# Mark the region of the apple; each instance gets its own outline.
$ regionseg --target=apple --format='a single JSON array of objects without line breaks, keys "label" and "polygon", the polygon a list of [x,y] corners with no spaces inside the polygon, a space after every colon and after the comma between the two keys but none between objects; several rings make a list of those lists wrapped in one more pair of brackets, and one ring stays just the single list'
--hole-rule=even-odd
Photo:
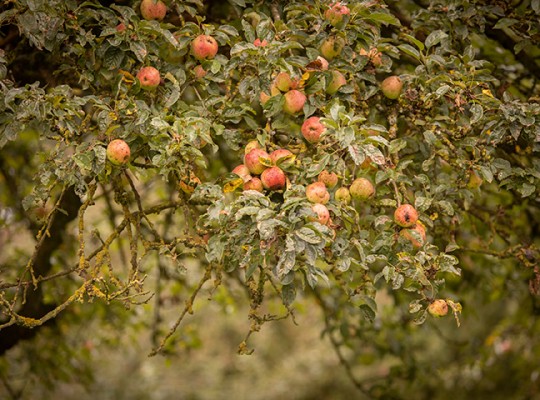
[{"label": "apple", "polygon": [[249,170],[252,174],[259,175],[264,171],[267,167],[261,163],[260,158],[269,159],[269,156],[267,152],[258,148],[253,149],[244,156],[244,164]]},{"label": "apple", "polygon": [[124,32],[126,30],[126,26],[124,22],[120,22],[122,23],[119,23],[116,27],[117,32]]},{"label": "apple", "polygon": [[399,234],[404,238],[408,240],[415,248],[420,248],[425,244],[426,240],[426,233],[425,226],[418,220],[415,225],[410,228],[402,229]]},{"label": "apple", "polygon": [[366,51],[364,48],[360,49],[359,54],[362,56],[367,56],[372,65],[376,67],[380,67],[382,64],[382,53],[378,51],[375,47],[371,47],[369,51]]},{"label": "apple", "polygon": [[269,156],[272,163],[273,164],[277,166],[289,166],[293,163],[295,158],[294,154],[290,151],[286,149],[278,149],[274,151],[269,155]]},{"label": "apple", "polygon": [[197,65],[193,70],[193,72],[195,76],[197,79],[200,79],[204,78],[207,74],[207,70],[206,72],[202,66],[203,65]]},{"label": "apple", "polygon": [[244,183],[243,188],[244,191],[249,190],[254,190],[263,193],[263,186],[262,182],[259,178],[255,177],[252,177],[251,179]]},{"label": "apple", "polygon": [[122,165],[126,164],[129,160],[130,156],[130,148],[128,144],[124,140],[120,139],[113,139],[108,145],[106,150],[106,154],[107,158],[112,164],[117,165]]},{"label": "apple", "polygon": [[347,21],[348,17],[344,17],[350,15],[350,11],[348,7],[344,5],[340,2],[336,2],[331,5],[329,9],[327,9],[324,15],[325,19],[332,25],[335,27],[342,28]]},{"label": "apple", "polygon": [[320,122],[320,117],[312,116],[304,121],[301,128],[301,132],[304,138],[310,143],[317,143],[321,141],[321,137],[324,133],[326,131],[326,127]]},{"label": "apple", "polygon": [[333,36],[335,37],[330,37],[325,40],[320,47],[320,51],[323,57],[329,61],[333,60],[336,56],[340,55],[345,45],[345,42],[343,38]]},{"label": "apple", "polygon": [[266,39],[262,40],[262,41],[258,38],[254,40],[253,44],[257,47],[264,47],[268,45],[268,43]]},{"label": "apple", "polygon": [[205,60],[214,58],[218,51],[218,44],[216,40],[212,36],[206,35],[198,35],[191,43],[191,52],[197,60]]},{"label": "apple", "polygon": [[293,84],[293,81],[290,76],[287,72],[281,72],[275,77],[274,82],[275,86],[282,92],[286,92],[290,90]]},{"label": "apple", "polygon": [[328,61],[324,58],[320,56],[318,56],[316,60],[312,61],[306,65],[306,70],[309,71],[324,71],[328,70],[329,65]]},{"label": "apple", "polygon": [[266,169],[262,172],[260,180],[261,180],[264,188],[270,190],[281,190],[285,188],[286,184],[286,177],[284,172],[277,166],[274,166]]},{"label": "apple", "polygon": [[266,102],[272,97],[265,92],[263,91],[262,90],[259,97],[261,105],[265,106]]},{"label": "apple", "polygon": [[316,203],[312,205],[312,210],[316,213],[318,218],[317,217],[316,221],[323,225],[327,225],[330,220],[330,216],[328,208],[324,205],[319,203]]},{"label": "apple", "polygon": [[156,0],[142,0],[140,7],[141,14],[144,19],[149,20],[156,20],[160,21],[164,19],[167,11],[167,6],[160,0],[154,1]]},{"label": "apple", "polygon": [[250,152],[251,150],[256,149],[261,149],[262,147],[258,141],[259,140],[253,140],[249,142],[248,142],[245,147],[244,154],[246,154]]},{"label": "apple", "polygon": [[250,170],[243,164],[241,164],[237,166],[232,170],[232,173],[234,173],[243,179],[245,183],[251,179]]},{"label": "apple", "polygon": [[350,204],[351,202],[351,195],[348,188],[346,187],[341,187],[336,190],[336,191],[334,195],[336,201],[340,203],[346,204]]},{"label": "apple", "polygon": [[365,178],[358,178],[354,180],[349,189],[352,198],[357,199],[365,200],[371,197],[375,194],[375,189],[371,181]]},{"label": "apple", "polygon": [[435,317],[442,317],[448,314],[448,306],[446,301],[442,299],[436,299],[429,305],[427,311],[428,309],[429,314]]},{"label": "apple", "polygon": [[397,99],[401,93],[403,85],[403,83],[398,76],[391,76],[383,80],[381,84],[381,89],[383,93],[387,98],[392,99]]},{"label": "apple", "polygon": [[137,78],[139,82],[141,87],[146,90],[153,90],[159,86],[161,80],[159,71],[156,68],[149,66],[142,68],[137,74]]},{"label": "apple", "polygon": [[326,93],[331,95],[336,93],[339,89],[347,83],[346,79],[342,73],[338,71],[334,70],[332,71],[331,72],[331,77],[326,89]]},{"label": "apple", "polygon": [[330,195],[324,183],[318,181],[308,185],[306,188],[306,196],[308,200],[313,203],[318,203],[325,204],[330,200]]},{"label": "apple", "polygon": [[412,205],[408,204],[403,204],[396,209],[394,213],[394,220],[396,224],[402,227],[411,227],[415,225],[418,220],[418,213],[416,209]]},{"label": "apple", "polygon": [[338,175],[333,172],[329,172],[326,170],[322,170],[318,177],[318,181],[323,182],[327,188],[333,188],[337,185],[338,181]]},{"label": "apple", "polygon": [[284,94],[285,102],[283,106],[283,110],[287,113],[292,115],[300,112],[303,108],[307,98],[305,94],[297,90],[291,90]]}]

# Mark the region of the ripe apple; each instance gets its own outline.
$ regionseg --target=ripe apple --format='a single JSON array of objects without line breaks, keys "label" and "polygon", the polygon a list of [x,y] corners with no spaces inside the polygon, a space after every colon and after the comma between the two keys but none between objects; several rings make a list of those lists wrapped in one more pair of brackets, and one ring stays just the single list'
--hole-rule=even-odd
[{"label": "ripe apple", "polygon": [[394,213],[394,220],[396,224],[402,227],[411,227],[415,225],[418,220],[418,213],[416,209],[412,205],[408,204],[403,204],[396,209]]},{"label": "ripe apple", "polygon": [[207,74],[207,70],[206,72],[202,66],[203,65],[197,65],[193,70],[193,72],[195,76],[197,79],[200,79],[204,78]]},{"label": "ripe apple", "polygon": [[140,84],[141,88],[148,90],[153,90],[159,86],[161,80],[159,71],[156,68],[149,66],[142,68],[137,74],[137,78]]},{"label": "ripe apple", "polygon": [[371,181],[365,178],[358,178],[354,180],[349,189],[351,196],[355,199],[359,199],[363,200],[367,199],[371,197],[375,194],[375,189]]},{"label": "ripe apple", "polygon": [[140,7],[141,14],[144,19],[149,20],[156,20],[160,21],[164,19],[167,11],[167,6],[160,0],[154,1],[156,0],[142,0]]},{"label": "ripe apple", "polygon": [[265,106],[266,102],[272,97],[265,92],[263,91],[262,90],[259,97],[261,105]]},{"label": "ripe apple", "polygon": [[293,84],[293,81],[290,76],[287,72],[281,72],[275,77],[274,82],[275,86],[282,92],[286,92],[290,90]]},{"label": "ripe apple", "polygon": [[129,160],[130,156],[130,148],[128,144],[124,140],[120,139],[115,139],[110,142],[107,147],[106,152],[107,159],[114,165],[122,165],[126,164]]},{"label": "ripe apple", "polygon": [[264,170],[261,175],[261,180],[264,188],[270,190],[281,190],[285,188],[286,184],[286,177],[284,172],[277,166],[274,166]]},{"label": "ripe apple", "polygon": [[116,27],[117,32],[124,32],[127,28],[124,22],[120,22],[122,23],[119,23]]},{"label": "ripe apple", "polygon": [[249,142],[248,142],[245,147],[244,154],[246,154],[250,152],[251,150],[256,149],[260,149],[262,148],[258,140],[253,140]]},{"label": "ripe apple", "polygon": [[310,143],[317,143],[321,141],[321,137],[326,130],[326,128],[320,121],[320,117],[312,116],[304,121],[301,128],[301,132],[304,138]]},{"label": "ripe apple", "polygon": [[243,164],[241,164],[237,166],[232,170],[232,173],[234,173],[243,179],[245,183],[251,179],[250,170]]},{"label": "ripe apple", "polygon": [[348,7],[340,3],[342,2],[336,2],[331,5],[329,9],[327,9],[324,15],[325,19],[332,25],[335,27],[342,28],[347,21],[348,17],[346,18],[344,17],[350,15],[350,11]]},{"label": "ripe apple", "polygon": [[336,191],[334,195],[336,201],[340,203],[349,204],[351,203],[351,195],[348,188],[346,187],[341,187],[336,190]]},{"label": "ripe apple", "polygon": [[415,225],[410,228],[402,229],[399,234],[404,238],[408,240],[415,248],[420,248],[425,244],[426,240],[426,232],[425,227],[423,223],[418,220]]},{"label": "ripe apple", "polygon": [[253,149],[244,156],[244,164],[249,170],[252,174],[259,175],[268,167],[261,163],[260,158],[267,159],[269,160],[269,156],[267,152],[258,148]]},{"label": "ripe apple", "polygon": [[330,219],[330,216],[328,208],[324,205],[319,203],[316,203],[312,205],[312,210],[316,213],[318,217],[316,221],[323,225],[329,224],[328,223]]},{"label": "ripe apple", "polygon": [[346,79],[342,73],[336,70],[332,70],[334,71],[331,71],[331,77],[326,89],[326,93],[331,95],[336,93],[339,89],[347,83]]},{"label": "ripe apple", "polygon": [[294,154],[290,151],[286,149],[278,149],[269,154],[272,164],[273,164],[277,166],[289,166],[293,163],[295,158]]},{"label": "ripe apple", "polygon": [[325,59],[330,61],[334,59],[336,56],[340,55],[345,45],[345,41],[342,37],[330,37],[325,40],[320,47],[320,51],[322,55]]},{"label": "ripe apple", "polygon": [[428,310],[429,314],[435,317],[441,317],[447,315],[448,311],[448,306],[446,301],[442,299],[436,299],[428,306]]},{"label": "ripe apple", "polygon": [[306,196],[308,200],[313,203],[318,203],[325,204],[330,200],[330,195],[324,183],[318,181],[308,185],[306,188]]},{"label": "ripe apple", "polygon": [[291,90],[284,94],[285,102],[283,106],[283,110],[287,113],[292,115],[300,112],[303,108],[307,98],[305,94],[297,90]]},{"label": "ripe apple", "polygon": [[333,188],[337,185],[338,181],[338,177],[336,173],[327,171],[328,170],[322,170],[318,177],[318,181],[323,182],[327,188]]},{"label": "ripe apple", "polygon": [[249,190],[254,190],[263,193],[263,186],[262,182],[259,178],[255,177],[252,177],[251,179],[244,183],[243,188],[244,191]]},{"label": "ripe apple", "polygon": [[199,60],[213,59],[218,51],[218,44],[216,40],[212,36],[206,35],[198,35],[191,43],[191,52],[196,59]]},{"label": "ripe apple", "polygon": [[305,66],[307,67],[305,67],[307,71],[324,71],[328,70],[329,65],[328,61],[324,58],[320,56],[318,56],[316,60],[312,61]]},{"label": "ripe apple", "polygon": [[259,47],[264,47],[268,45],[268,43],[266,39],[262,40],[262,41],[258,38],[254,40],[254,46]]},{"label": "ripe apple", "polygon": [[381,84],[381,89],[383,93],[387,98],[392,99],[397,99],[401,93],[403,85],[403,83],[398,76],[390,76],[384,80]]}]

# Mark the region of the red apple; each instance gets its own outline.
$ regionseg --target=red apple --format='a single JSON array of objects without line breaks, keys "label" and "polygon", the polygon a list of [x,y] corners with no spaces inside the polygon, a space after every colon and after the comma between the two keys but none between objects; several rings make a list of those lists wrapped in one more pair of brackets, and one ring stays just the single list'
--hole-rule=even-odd
[{"label": "red apple", "polygon": [[167,9],[166,5],[160,0],[154,1],[156,0],[142,0],[140,7],[141,14],[144,19],[149,20],[156,20],[160,21],[164,19],[165,15],[166,15]]},{"label": "red apple", "polygon": [[110,142],[107,147],[106,152],[107,159],[114,165],[122,165],[126,164],[129,160],[130,156],[130,148],[128,144],[124,140],[120,139],[115,139]]},{"label": "red apple", "polygon": [[281,190],[285,188],[286,184],[286,178],[285,173],[278,167],[274,166],[264,170],[261,175],[261,180],[264,188],[270,190]]},{"label": "red apple", "polygon": [[425,244],[426,240],[426,233],[425,226],[418,220],[415,225],[410,228],[402,229],[399,234],[404,238],[408,240],[415,248],[420,248]]},{"label": "red apple", "polygon": [[295,158],[294,154],[290,151],[286,149],[278,149],[269,154],[272,164],[273,164],[277,166],[289,166],[293,163]]},{"label": "red apple", "polygon": [[358,178],[354,180],[349,189],[350,193],[353,198],[358,199],[364,200],[372,197],[375,193],[375,189],[372,183],[368,179],[364,178]]},{"label": "red apple", "polygon": [[258,178],[253,176],[250,180],[244,183],[243,188],[244,191],[249,190],[254,190],[262,193],[263,191],[263,186],[262,181]]},{"label": "red apple", "polygon": [[247,153],[244,157],[244,164],[249,170],[252,174],[259,175],[268,167],[261,163],[261,158],[269,160],[269,156],[267,152],[261,149],[256,148]]},{"label": "red apple", "polygon": [[418,213],[416,209],[412,205],[408,204],[403,204],[396,209],[394,213],[394,219],[395,223],[402,227],[411,227],[415,225],[418,220]]},{"label": "red apple", "polygon": [[301,132],[304,138],[310,143],[317,143],[321,141],[321,137],[326,130],[325,126],[320,122],[320,118],[316,116],[312,116],[304,121],[301,128]]},{"label": "red apple", "polygon": [[207,74],[207,70],[206,72],[202,66],[203,65],[197,65],[193,70],[193,72],[195,76],[197,79],[200,79],[204,78]]},{"label": "red apple", "polygon": [[327,9],[324,15],[326,20],[332,25],[339,28],[343,27],[347,20],[346,16],[350,15],[350,9],[346,6],[341,4],[341,2],[336,2],[331,5],[329,9]]},{"label": "red apple", "polygon": [[318,203],[325,204],[330,200],[330,195],[324,183],[320,182],[316,182],[309,184],[306,188],[306,196],[309,201],[313,203]]},{"label": "red apple", "polygon": [[326,89],[326,93],[331,95],[336,93],[339,89],[347,83],[346,79],[342,73],[338,71],[334,70],[332,71],[331,72],[331,77]]},{"label": "red apple", "polygon": [[232,170],[232,173],[234,173],[243,179],[245,183],[251,179],[250,171],[244,164],[240,164]]},{"label": "red apple", "polygon": [[338,175],[333,172],[329,172],[326,170],[322,170],[318,177],[318,181],[323,182],[327,188],[333,188],[337,185],[338,181]]},{"label": "red apple", "polygon": [[312,210],[316,213],[318,218],[317,217],[316,221],[323,225],[327,225],[330,220],[330,216],[328,208],[325,205],[318,203],[312,205]]},{"label": "red apple", "polygon": [[387,98],[392,99],[397,99],[401,93],[403,85],[403,83],[398,76],[390,76],[384,80],[381,84],[381,89],[383,93]]},{"label": "red apple", "polygon": [[198,35],[191,43],[191,52],[196,59],[199,60],[213,59],[218,51],[218,44],[216,40],[212,36],[206,35]]},{"label": "red apple", "polygon": [[126,26],[124,22],[119,23],[116,27],[116,30],[119,32],[124,32],[126,30]]},{"label": "red apple", "polygon": [[152,90],[159,86],[161,80],[159,71],[156,68],[149,66],[142,68],[137,74],[137,78],[139,82],[141,87],[146,90]]},{"label": "red apple", "polygon": [[292,115],[300,112],[303,108],[307,98],[305,94],[297,90],[291,90],[284,94],[285,102],[283,106],[283,110],[287,113]]}]

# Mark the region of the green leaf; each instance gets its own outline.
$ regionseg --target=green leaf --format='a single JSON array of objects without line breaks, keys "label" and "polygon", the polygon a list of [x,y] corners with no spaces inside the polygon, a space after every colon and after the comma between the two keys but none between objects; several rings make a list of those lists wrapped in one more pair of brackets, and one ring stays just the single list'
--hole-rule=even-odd
[{"label": "green leaf", "polygon": [[392,25],[401,26],[400,22],[394,15],[386,13],[374,12],[373,13],[369,13],[367,17],[365,18],[374,21],[383,23],[385,25],[391,24]]},{"label": "green leaf", "polygon": [[417,47],[420,51],[424,50],[425,47],[423,43],[415,38],[416,37],[407,34],[403,34],[403,36]]},{"label": "green leaf", "polygon": [[426,38],[425,43],[426,48],[430,48],[440,43],[444,38],[448,37],[447,33],[441,30],[437,30],[433,32]]},{"label": "green leaf", "polygon": [[470,111],[472,115],[470,122],[471,126],[477,122],[482,119],[483,115],[483,108],[480,104],[476,103],[471,106]]},{"label": "green leaf", "polygon": [[416,59],[416,60],[420,60],[421,58],[420,52],[409,44],[402,44],[397,47],[401,50],[406,54]]},{"label": "green leaf", "polygon": [[517,19],[509,18],[501,18],[493,27],[493,29],[500,29],[507,28],[519,22]]}]

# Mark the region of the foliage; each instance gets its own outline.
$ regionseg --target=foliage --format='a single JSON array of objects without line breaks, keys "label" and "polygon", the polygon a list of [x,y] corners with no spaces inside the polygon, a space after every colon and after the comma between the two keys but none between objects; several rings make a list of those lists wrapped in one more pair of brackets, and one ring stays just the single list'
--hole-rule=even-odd
[{"label": "foliage", "polygon": [[[439,363],[422,353],[422,335],[428,307],[435,299],[445,299],[456,323],[443,325],[447,338],[459,335],[461,330],[486,343],[504,342],[529,355],[515,369],[524,372],[539,353],[537,316],[540,305],[539,233],[540,229],[540,125],[539,2],[433,1],[350,1],[343,21],[331,21],[324,15],[331,3],[232,0],[228,3],[170,0],[164,21],[142,19],[138,2],[12,0],[0,8],[0,201],[0,221],[3,225],[0,292],[2,353],[49,324],[78,324],[93,307],[112,314],[117,304],[137,309],[153,303],[153,354],[174,352],[181,343],[182,322],[202,292],[218,293],[221,288],[244,286],[251,324],[238,353],[251,354],[250,337],[269,321],[294,317],[303,301],[321,308],[324,315],[323,333],[329,337],[349,376],[361,392],[377,397],[437,390],[438,384],[428,377],[434,364],[451,383],[477,379],[462,364],[469,363],[488,375],[493,352],[471,348],[454,355],[443,353]],[[284,147],[294,154],[278,164],[288,176],[285,191],[242,191],[243,180],[230,171],[242,161],[246,144],[255,140],[269,152]],[[339,175],[338,187],[330,189],[330,224],[318,222],[304,191],[324,169]],[[400,204],[413,204],[427,233],[425,244],[417,230],[410,233],[419,246],[405,236],[392,217]],[[289,73],[295,87],[308,97],[300,113],[283,112],[287,95],[273,86],[274,77],[281,72]],[[375,195],[348,204],[337,201],[332,194],[362,176],[375,184]],[[355,378],[353,365],[388,361],[398,360],[385,376],[388,386]],[[460,327],[461,313],[477,312],[482,319],[484,303],[500,301],[502,313],[485,316],[493,331]],[[192,40],[201,34],[213,36],[220,46],[216,56],[199,62],[192,53]],[[126,167],[107,161],[106,145],[114,139],[129,143],[132,158]],[[309,116],[319,116],[326,130],[320,143],[309,143],[302,137],[301,125]],[[162,80],[156,91],[143,89],[135,75],[144,65],[158,68]],[[397,100],[384,97],[379,84],[384,78],[397,74],[405,86]],[[161,318],[167,298],[184,303],[171,329]],[[337,53],[326,70],[318,59],[329,42]],[[538,395],[538,366],[534,367],[535,377],[522,388],[524,395]],[[336,92],[331,87],[335,70],[347,80]],[[511,306],[525,303],[524,309],[512,316]],[[487,384],[471,394],[494,389]],[[185,267],[194,258],[197,267]]]}]

